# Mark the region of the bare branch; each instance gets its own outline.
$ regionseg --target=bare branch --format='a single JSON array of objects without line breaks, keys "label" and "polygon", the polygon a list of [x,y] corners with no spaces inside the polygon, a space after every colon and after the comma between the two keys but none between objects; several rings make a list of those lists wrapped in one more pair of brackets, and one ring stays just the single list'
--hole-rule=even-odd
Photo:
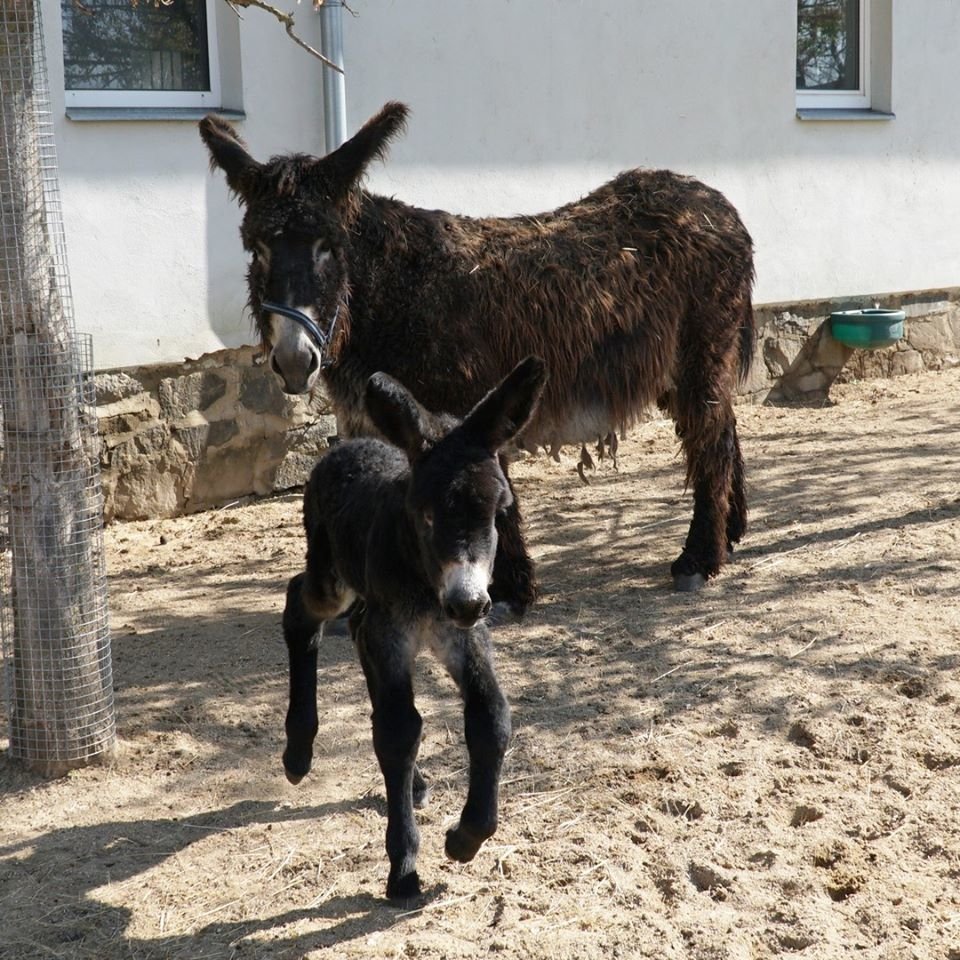
[{"label": "bare branch", "polygon": [[[293,16],[285,13],[264,0],[227,0],[234,8],[241,7],[245,8],[250,7],[258,8],[272,15],[284,27],[287,34],[294,42],[319,60],[326,66],[342,74],[344,70],[306,42],[295,33],[295,21]],[[315,0],[315,7],[323,6],[322,0],[318,4]]]}]

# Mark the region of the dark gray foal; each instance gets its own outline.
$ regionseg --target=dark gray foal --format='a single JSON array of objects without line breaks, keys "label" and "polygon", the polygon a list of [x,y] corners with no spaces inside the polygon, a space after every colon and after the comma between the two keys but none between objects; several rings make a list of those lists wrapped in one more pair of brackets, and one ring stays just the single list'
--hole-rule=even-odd
[{"label": "dark gray foal", "polygon": [[467,863],[496,829],[500,769],[511,731],[509,710],[493,669],[490,637],[483,619],[492,606],[488,592],[497,544],[496,517],[511,506],[512,494],[497,454],[527,423],[542,393],[545,377],[543,361],[532,357],[522,362],[460,421],[426,412],[405,388],[384,373],[373,374],[366,387],[365,405],[371,420],[391,444],[374,439],[349,440],[334,447],[315,467],[305,491],[304,520],[308,544],[306,570],[289,581],[283,624],[290,662],[290,696],[283,761],[288,780],[297,784],[309,770],[317,727],[317,647],[324,623],[352,609],[349,622],[371,698],[374,748],[385,780],[387,803],[388,898],[406,898],[420,892],[415,864],[419,840],[413,809],[425,800],[427,788],[416,766],[422,720],[414,705],[412,673],[415,654],[426,643],[441,660],[459,687],[464,703],[465,736],[469,755],[469,789],[458,825],[447,832],[446,851],[450,858]]}]

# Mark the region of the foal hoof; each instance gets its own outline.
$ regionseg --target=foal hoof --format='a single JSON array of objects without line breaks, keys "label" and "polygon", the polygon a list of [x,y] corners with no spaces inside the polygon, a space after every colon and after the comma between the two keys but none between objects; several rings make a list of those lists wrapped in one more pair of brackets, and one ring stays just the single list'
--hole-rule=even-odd
[{"label": "foal hoof", "polygon": [[486,838],[475,833],[460,825],[447,831],[445,846],[446,855],[452,860],[462,863],[470,862],[474,858]]},{"label": "foal hoof", "polygon": [[287,779],[291,784],[298,785],[310,770],[311,764],[311,760],[309,757],[305,759],[294,759],[288,750],[283,753],[283,765],[285,774]]},{"label": "foal hoof", "polygon": [[420,878],[415,870],[400,877],[395,877],[392,872],[388,878],[386,890],[387,897],[392,900],[408,900],[421,894]]},{"label": "foal hoof", "polygon": [[690,574],[682,574],[674,575],[673,580],[675,592],[698,592],[706,583],[706,578],[700,573],[694,573]]},{"label": "foal hoof", "polygon": [[413,807],[418,810],[426,808],[429,804],[431,793],[430,789],[425,783],[419,788],[415,785],[413,791]]}]

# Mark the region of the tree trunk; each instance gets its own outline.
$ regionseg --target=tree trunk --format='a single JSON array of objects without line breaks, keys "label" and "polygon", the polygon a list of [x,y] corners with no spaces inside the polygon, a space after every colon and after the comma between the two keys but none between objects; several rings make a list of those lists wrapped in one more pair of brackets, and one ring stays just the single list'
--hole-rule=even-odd
[{"label": "tree trunk", "polygon": [[0,0],[0,404],[3,420],[3,478],[6,489],[11,561],[4,612],[12,678],[10,753],[50,776],[101,757],[113,747],[113,703],[102,550],[99,485],[81,398],[81,371],[71,319],[64,263],[57,264],[49,214],[56,187],[53,145],[40,120],[49,114],[42,53],[36,0]]}]

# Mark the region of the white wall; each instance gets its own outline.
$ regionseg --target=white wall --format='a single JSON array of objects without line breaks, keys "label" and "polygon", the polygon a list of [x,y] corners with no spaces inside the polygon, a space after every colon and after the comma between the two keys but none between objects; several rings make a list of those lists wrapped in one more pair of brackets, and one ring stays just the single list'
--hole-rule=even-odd
[{"label": "white wall", "polygon": [[[94,359],[98,368],[178,360],[221,348],[254,342],[245,306],[245,261],[239,238],[240,210],[227,194],[222,174],[210,174],[207,153],[199,137],[196,120],[79,122],[65,118],[59,0],[42,0],[68,253],[77,329],[94,334]],[[216,11],[233,46],[221,52],[242,59],[242,89],[236,82],[224,91],[226,106],[242,106],[248,116],[237,125],[254,151],[263,156],[289,149],[323,152],[321,67],[317,61],[293,47],[280,26],[264,13],[250,8],[240,22],[225,2]],[[295,13],[303,38],[319,46],[319,24],[309,5],[283,0],[274,5]]]},{"label": "white wall", "polygon": [[473,214],[534,213],[575,198],[622,169],[634,166],[668,167],[698,176],[724,191],[740,210],[757,246],[757,303],[799,300],[960,285],[960,56],[960,4],[955,0],[893,1],[891,106],[897,118],[888,122],[805,122],[795,118],[795,0],[488,0],[482,4],[427,0],[350,0],[357,17],[345,17],[349,125],[352,129],[388,99],[402,99],[414,109],[407,134],[371,178],[372,187],[421,204]]},{"label": "white wall", "polygon": [[[356,15],[344,14],[349,130],[353,130],[388,99],[402,99],[414,109],[408,131],[371,175],[371,186],[415,203],[473,214],[535,213],[577,197],[625,167],[658,165],[693,174],[723,190],[740,210],[757,243],[757,303],[825,298],[960,285],[960,22],[959,0],[893,0],[892,105],[895,121],[816,123],[797,121],[794,108],[795,0],[484,0],[349,0]],[[94,333],[98,367],[171,360],[249,341],[238,212],[219,176],[210,175],[194,122],[82,123],[64,119],[58,0],[43,0],[77,327]],[[292,45],[267,14],[250,9],[241,24],[243,133],[257,157],[294,149],[323,151],[321,66]],[[308,3],[280,0],[279,6],[295,12],[303,35],[318,45],[320,29]],[[224,2],[219,15],[235,17]]]}]

